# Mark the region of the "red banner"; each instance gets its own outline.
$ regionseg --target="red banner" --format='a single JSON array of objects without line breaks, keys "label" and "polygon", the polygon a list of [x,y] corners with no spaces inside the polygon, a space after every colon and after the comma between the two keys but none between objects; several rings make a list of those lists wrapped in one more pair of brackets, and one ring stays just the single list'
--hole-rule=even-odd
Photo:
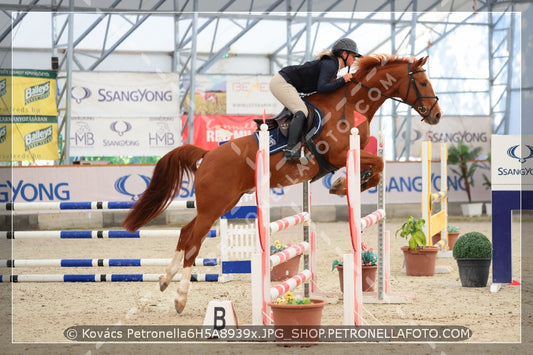
[{"label": "red banner", "polygon": [[[195,115],[193,131],[194,131],[193,144],[208,149],[212,149],[216,147],[222,142],[252,134],[256,129],[256,125],[253,121],[254,118],[261,118],[261,116],[251,115],[240,116],[220,115]],[[183,142],[187,142],[188,134],[186,127],[182,136]],[[185,122],[186,116],[183,116],[183,122]]]}]

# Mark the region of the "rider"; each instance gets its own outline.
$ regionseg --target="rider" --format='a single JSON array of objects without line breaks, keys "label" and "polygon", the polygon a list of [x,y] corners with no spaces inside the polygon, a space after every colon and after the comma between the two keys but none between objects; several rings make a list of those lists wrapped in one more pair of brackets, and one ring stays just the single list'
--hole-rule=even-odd
[{"label": "rider", "polygon": [[[270,90],[275,97],[294,114],[289,126],[287,147],[284,151],[284,158],[289,161],[296,160],[300,157],[298,142],[304,128],[308,114],[307,108],[299,93],[309,94],[314,92],[325,93],[338,89],[351,80],[352,76],[349,72],[349,68],[360,55],[355,42],[348,38],[343,38],[336,41],[331,50],[326,50],[317,55],[318,59],[299,65],[288,66],[283,68],[271,79]],[[338,71],[344,67],[348,67],[348,72],[340,78],[335,79]]]}]

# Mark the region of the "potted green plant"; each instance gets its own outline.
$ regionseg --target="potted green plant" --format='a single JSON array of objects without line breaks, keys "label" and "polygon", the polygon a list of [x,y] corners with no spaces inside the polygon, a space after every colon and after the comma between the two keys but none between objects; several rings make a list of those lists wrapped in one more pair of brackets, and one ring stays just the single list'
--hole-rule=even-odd
[{"label": "potted green plant", "polygon": [[449,165],[456,165],[457,169],[452,167],[451,170],[458,175],[464,182],[465,190],[468,200],[468,204],[461,204],[463,215],[468,216],[479,216],[482,212],[483,203],[472,203],[471,191],[471,187],[474,186],[474,175],[479,165],[475,160],[481,152],[482,148],[480,147],[474,147],[472,148],[460,140],[457,145],[452,145],[448,151],[448,159],[447,161]]},{"label": "potted green plant", "polygon": [[[275,329],[283,329],[283,332],[276,332],[276,341],[284,344],[280,345],[303,345],[303,343],[314,343],[318,342],[318,332],[309,332],[309,328],[319,328],[321,321],[322,311],[327,302],[321,299],[295,298],[291,292],[287,292],[283,297],[279,297],[275,301],[268,303],[272,310],[273,321]],[[300,331],[293,332],[299,329],[306,330],[306,332]],[[307,334],[307,336],[299,336],[302,334]],[[278,338],[278,334],[282,334],[282,336]]]},{"label": "potted green plant", "polygon": [[[362,276],[362,288],[363,292],[370,292],[374,291],[375,280],[376,278],[378,255],[373,251],[373,248],[368,248],[363,241],[361,244]],[[332,266],[332,270],[337,269],[339,275],[340,287],[342,293],[343,291],[343,267],[342,263],[338,259],[334,259]]]},{"label": "potted green plant", "polygon": [[[460,228],[454,225],[449,224],[447,225],[448,243],[448,250],[453,250],[453,247],[459,236],[460,232]],[[440,241],[441,239],[441,232],[440,232],[432,236],[432,244],[434,245]]]},{"label": "potted green plant", "polygon": [[455,244],[453,251],[453,256],[457,261],[462,287],[485,287],[487,283],[492,255],[492,245],[489,239],[483,234],[479,232],[470,232],[461,235]]},{"label": "potted green plant", "polygon": [[439,248],[434,246],[427,246],[427,240],[423,228],[425,221],[422,217],[415,220],[413,216],[408,216],[407,220],[395,233],[396,237],[399,236],[408,240],[408,246],[400,247],[404,254],[406,273],[409,276],[433,276],[435,268],[436,258]]},{"label": "potted green plant", "polygon": [[[283,263],[274,266],[271,270],[270,275],[271,281],[284,281],[290,278],[298,273],[301,255],[297,255]],[[282,251],[291,245],[286,244],[282,244],[279,240],[275,240],[273,245],[270,246],[270,254],[274,254]]]}]

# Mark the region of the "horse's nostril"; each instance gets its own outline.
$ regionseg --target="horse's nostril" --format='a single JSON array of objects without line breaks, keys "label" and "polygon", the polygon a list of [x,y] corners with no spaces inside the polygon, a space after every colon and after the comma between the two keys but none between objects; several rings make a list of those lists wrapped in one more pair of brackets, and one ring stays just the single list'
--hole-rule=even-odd
[{"label": "horse's nostril", "polygon": [[441,117],[441,113],[439,111],[436,115],[437,122],[438,121],[439,121]]}]

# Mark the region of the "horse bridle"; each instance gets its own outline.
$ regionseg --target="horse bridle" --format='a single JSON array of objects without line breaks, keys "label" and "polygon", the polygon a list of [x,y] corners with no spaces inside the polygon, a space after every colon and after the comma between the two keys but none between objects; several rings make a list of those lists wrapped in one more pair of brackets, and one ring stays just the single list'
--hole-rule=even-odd
[{"label": "horse bridle", "polygon": [[[406,95],[404,99],[400,99],[385,94],[378,90],[378,93],[383,97],[388,98],[401,103],[406,104],[417,110],[422,115],[422,121],[428,117],[433,109],[436,105],[438,101],[438,96],[425,96],[421,95],[413,76],[415,73],[425,72],[425,69],[421,69],[414,71],[411,70],[411,62],[408,63],[409,86],[408,86]],[[416,100],[412,104],[406,101],[410,92],[411,86],[412,82],[413,89],[416,95]],[[435,99],[434,103],[428,110],[426,106],[423,105],[421,99],[425,98]],[[374,89],[352,78],[351,81],[364,88],[370,90]],[[420,106],[415,107],[416,102]]]}]

